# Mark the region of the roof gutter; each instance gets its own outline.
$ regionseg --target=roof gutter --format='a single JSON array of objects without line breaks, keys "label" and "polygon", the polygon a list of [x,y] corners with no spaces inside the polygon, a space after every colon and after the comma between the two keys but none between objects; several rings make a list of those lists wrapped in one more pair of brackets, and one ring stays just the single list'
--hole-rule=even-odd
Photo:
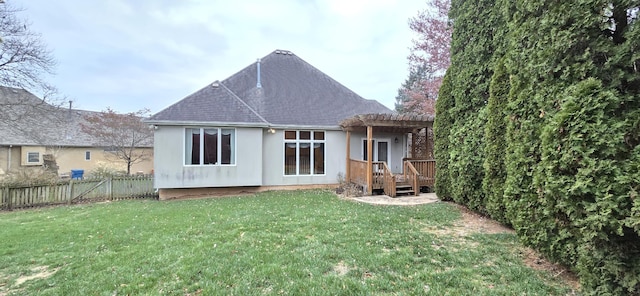
[{"label": "roof gutter", "polygon": [[167,126],[218,126],[241,127],[259,127],[261,128],[270,127],[270,125],[266,123],[257,123],[235,122],[225,122],[203,121],[185,121],[163,120],[144,120],[143,122],[150,125]]},{"label": "roof gutter", "polygon": [[336,125],[337,126],[328,126],[308,125],[271,125],[270,128],[279,129],[301,130],[341,130],[341,127]]},{"label": "roof gutter", "polygon": [[240,127],[269,128],[278,129],[307,130],[341,130],[341,127],[338,125],[327,126],[323,125],[296,125],[257,123],[233,122],[222,122],[200,121],[183,121],[161,120],[144,120],[145,123],[150,125],[165,126],[217,126]]}]

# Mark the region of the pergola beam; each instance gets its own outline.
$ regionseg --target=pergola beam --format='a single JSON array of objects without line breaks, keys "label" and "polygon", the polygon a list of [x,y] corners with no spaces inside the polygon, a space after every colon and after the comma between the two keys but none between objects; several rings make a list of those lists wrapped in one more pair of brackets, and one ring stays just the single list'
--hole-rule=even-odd
[{"label": "pergola beam", "polygon": [[403,130],[408,133],[413,129],[420,129],[432,126],[434,119],[434,115],[410,114],[360,114],[344,120],[339,125],[346,131],[362,130],[369,127],[375,127],[378,129],[385,129],[387,128],[397,130]]}]

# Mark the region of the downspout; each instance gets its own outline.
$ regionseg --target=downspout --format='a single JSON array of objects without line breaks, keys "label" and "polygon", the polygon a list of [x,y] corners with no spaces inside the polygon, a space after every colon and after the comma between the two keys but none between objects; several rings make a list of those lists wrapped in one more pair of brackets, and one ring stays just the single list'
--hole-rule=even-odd
[{"label": "downspout", "polygon": [[11,158],[12,154],[11,151],[12,153],[12,145],[9,145],[7,158],[8,161],[7,166],[7,174],[11,168],[11,164],[12,160]]}]

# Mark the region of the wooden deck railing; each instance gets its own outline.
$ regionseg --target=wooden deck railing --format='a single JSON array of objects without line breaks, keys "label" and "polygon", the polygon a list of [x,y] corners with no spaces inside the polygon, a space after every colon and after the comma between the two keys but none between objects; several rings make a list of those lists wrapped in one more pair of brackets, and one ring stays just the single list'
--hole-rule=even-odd
[{"label": "wooden deck railing", "polygon": [[[372,162],[373,167],[372,174],[372,189],[383,189],[385,193],[390,196],[396,196],[396,187],[399,179],[403,182],[407,182],[411,185],[415,195],[418,195],[422,186],[427,186],[432,187],[435,183],[435,160],[408,159],[404,159],[403,164],[403,172],[401,177],[396,178],[385,162]],[[350,159],[350,169],[348,182],[354,183],[367,188],[367,161]]]},{"label": "wooden deck railing", "polygon": [[[367,170],[367,163],[366,161],[350,159],[350,171],[349,178],[348,182],[354,183],[362,186],[366,188],[367,184],[367,178],[366,174]],[[373,169],[372,172],[372,189],[384,189],[384,162],[372,162]]]},{"label": "wooden deck railing", "polygon": [[420,175],[416,169],[412,164],[410,161],[404,161],[403,168],[403,174],[405,181],[409,183],[411,185],[414,192],[414,195],[419,195],[420,189],[419,181],[419,177]]},{"label": "wooden deck railing", "polygon": [[419,186],[427,186],[432,187],[435,183],[435,160],[428,160],[410,159],[406,159],[406,161],[410,162],[415,168],[419,175]]},{"label": "wooden deck railing", "polygon": [[366,176],[367,166],[367,162],[365,161],[350,159],[350,165],[349,180],[345,180],[348,182],[360,185],[366,188],[366,181],[367,183]]},{"label": "wooden deck railing", "polygon": [[384,162],[372,162],[373,170],[373,189],[383,189],[384,187],[384,166],[387,164]]},{"label": "wooden deck railing", "polygon": [[383,173],[383,189],[385,194],[389,196],[394,197],[396,196],[396,178],[393,174],[385,162],[382,163],[383,170],[382,175]]}]

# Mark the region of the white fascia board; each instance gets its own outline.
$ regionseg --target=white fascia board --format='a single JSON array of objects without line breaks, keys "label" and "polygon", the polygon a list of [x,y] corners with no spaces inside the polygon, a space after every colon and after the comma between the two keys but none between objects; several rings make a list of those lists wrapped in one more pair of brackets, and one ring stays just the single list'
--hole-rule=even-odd
[{"label": "white fascia board", "polygon": [[271,125],[268,127],[276,129],[302,130],[337,130],[341,131],[342,129],[338,126],[328,126],[308,125]]},{"label": "white fascia board", "polygon": [[150,120],[145,120],[144,122],[149,125],[168,126],[217,126],[240,127],[254,127],[265,128],[270,126],[265,123],[256,123],[234,122],[216,122],[206,121],[202,122],[186,121],[182,121]]},{"label": "white fascia board", "polygon": [[256,123],[232,122],[204,122],[182,121],[151,120],[145,120],[144,123],[151,125],[156,125],[160,126],[164,125],[177,126],[218,126],[241,127],[271,128],[278,129],[309,130],[335,130],[339,131],[342,130],[340,126],[301,125],[282,125],[278,124]]}]

